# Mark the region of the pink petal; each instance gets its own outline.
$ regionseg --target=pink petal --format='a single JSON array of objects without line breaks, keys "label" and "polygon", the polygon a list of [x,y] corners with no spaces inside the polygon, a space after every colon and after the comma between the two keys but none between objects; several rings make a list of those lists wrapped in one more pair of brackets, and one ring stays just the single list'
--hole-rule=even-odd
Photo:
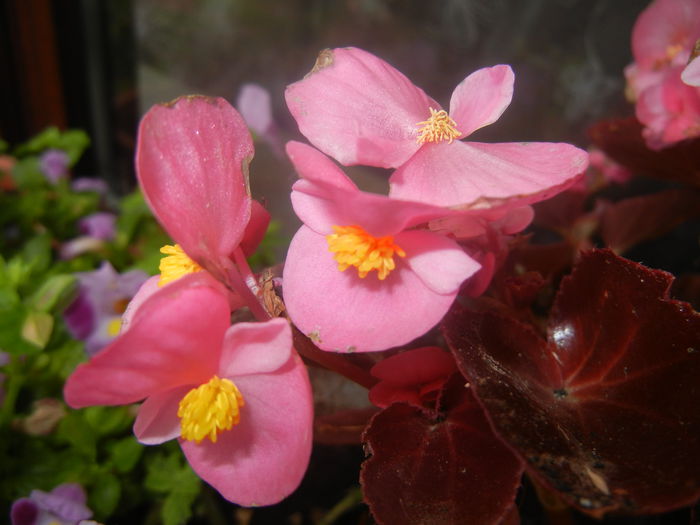
[{"label": "pink petal", "polygon": [[247,83],[241,87],[236,103],[236,107],[247,124],[256,134],[262,136],[266,134],[273,125],[273,121],[271,99],[269,91],[259,84]]},{"label": "pink petal", "polygon": [[684,69],[681,74],[681,78],[684,83],[690,86],[700,87],[700,55],[691,61]]},{"label": "pink petal", "polygon": [[452,303],[456,293],[439,294],[427,287],[402,259],[395,257],[396,267],[383,282],[378,280],[374,271],[361,280],[353,266],[341,273],[328,248],[325,238],[303,225],[293,239],[288,252],[283,275],[284,300],[291,318],[295,325],[322,349],[343,352],[361,352],[382,350],[407,343],[426,332],[440,321]]},{"label": "pink petal", "polygon": [[359,190],[352,180],[344,174],[342,170],[330,159],[318,150],[300,142],[291,141],[286,144],[286,152],[299,176],[304,179],[312,182],[325,184],[349,192],[354,192]]},{"label": "pink petal", "polygon": [[480,128],[493,123],[499,118],[511,102],[513,93],[514,75],[509,65],[498,65],[475,71],[468,76],[455,88],[450,101],[450,116],[457,124],[457,128],[462,134],[460,138],[464,138]]},{"label": "pink petal", "polygon": [[274,372],[289,361],[292,350],[292,338],[289,323],[281,318],[276,318],[263,323],[238,323],[229,328],[225,335],[219,368],[219,376],[235,378],[245,375]]},{"label": "pink petal", "polygon": [[669,52],[675,46],[680,46],[683,50],[676,59],[686,61],[696,39],[700,38],[700,3],[695,0],[655,0],[639,16],[634,26],[632,34],[632,49],[635,60],[642,68],[656,69],[657,64],[669,61]]},{"label": "pink petal", "polygon": [[129,328],[136,311],[145,301],[159,290],[158,282],[161,276],[157,275],[151,277],[147,280],[143,284],[132,298],[122,316],[120,330],[121,334],[125,333]]},{"label": "pink petal", "polygon": [[194,273],[172,283],[154,294],[137,309],[126,332],[89,361],[80,365],[68,379],[64,391],[65,401],[74,408],[96,405],[118,405],[136,402],[159,392],[185,384],[198,384],[216,374],[224,334],[230,323],[230,312],[226,294],[211,280]]},{"label": "pink petal", "polygon": [[180,402],[189,391],[200,385],[185,385],[154,394],[147,398],[141,406],[134,424],[134,434],[141,443],[149,445],[156,445],[178,437],[181,433],[181,423],[177,413]]},{"label": "pink petal", "polygon": [[250,216],[250,201],[247,178],[248,165],[253,155],[252,139],[242,118],[224,99],[191,96],[180,98],[170,104],[153,106],[142,120],[139,129],[136,163],[137,173],[141,187],[156,216],[166,230],[191,258],[205,265],[218,256],[228,256],[240,242]]},{"label": "pink petal", "polygon": [[271,218],[269,213],[257,200],[251,200],[251,216],[245,230],[243,238],[240,243],[240,247],[246,256],[252,255],[263,240],[268,228]]},{"label": "pink petal", "polygon": [[181,441],[181,446],[194,471],[228,500],[243,506],[258,506],[275,504],[295,490],[304,475],[311,451],[313,414],[309,381],[305,368],[298,356],[294,355],[288,364],[274,373],[239,377],[234,380],[246,403],[241,409],[240,423],[231,429],[220,434],[216,444],[204,439],[199,445],[191,441]]},{"label": "pink petal", "polygon": [[586,152],[568,144],[558,143],[510,143],[490,144],[455,141],[451,144],[445,143],[425,146],[390,177],[390,196],[399,199],[412,200],[440,206],[491,206],[496,204],[518,207],[551,197],[570,186],[587,167],[589,157]]},{"label": "pink petal", "polygon": [[440,109],[439,105],[392,66],[372,54],[357,48],[339,48],[322,51],[313,70],[302,80],[287,87],[285,94],[288,107],[298,124],[301,132],[312,144],[344,165],[361,164],[388,168],[400,166],[418,149],[416,124],[429,116],[428,108]]},{"label": "pink petal", "polygon": [[426,231],[405,231],[395,237],[395,241],[406,253],[406,263],[424,283],[428,287],[433,291],[440,294],[450,294],[456,292],[464,281],[480,269],[480,265],[465,253],[463,249],[451,239]]}]

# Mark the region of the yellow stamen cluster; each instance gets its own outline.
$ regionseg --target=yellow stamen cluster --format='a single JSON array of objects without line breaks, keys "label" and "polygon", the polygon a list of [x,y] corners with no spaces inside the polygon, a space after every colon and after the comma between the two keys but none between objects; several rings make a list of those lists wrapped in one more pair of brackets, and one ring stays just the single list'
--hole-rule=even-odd
[{"label": "yellow stamen cluster", "polygon": [[364,278],[371,271],[376,270],[378,279],[383,281],[395,267],[393,256],[405,257],[406,253],[399,246],[395,244],[392,236],[377,238],[367,233],[360,226],[332,226],[335,233],[327,235],[326,238],[330,251],[335,254],[334,258],[338,263],[338,270],[343,271],[352,266],[357,267],[359,278]]},{"label": "yellow stamen cluster", "polygon": [[183,439],[194,441],[198,444],[207,436],[214,444],[217,440],[217,433],[224,430],[229,430],[240,421],[240,409],[245,403],[242,395],[234,383],[226,378],[222,379],[215,375],[211,380],[188,392],[180,402],[177,414],[181,421],[181,435]]},{"label": "yellow stamen cluster", "polygon": [[107,334],[112,337],[116,337],[119,333],[121,328],[121,318],[115,318],[110,321],[107,325]]},{"label": "yellow stamen cluster", "polygon": [[429,107],[431,115],[429,119],[416,124],[419,128],[419,134],[416,141],[420,144],[427,142],[439,142],[447,140],[451,144],[455,138],[461,137],[462,133],[456,129],[456,123],[448,114],[445,110],[436,111],[435,109]]},{"label": "yellow stamen cluster", "polygon": [[159,269],[161,273],[158,286],[162,286],[168,283],[176,280],[190,273],[194,273],[202,270],[201,266],[187,256],[180,246],[176,245],[166,245],[161,248],[159,252],[167,256],[161,259]]}]

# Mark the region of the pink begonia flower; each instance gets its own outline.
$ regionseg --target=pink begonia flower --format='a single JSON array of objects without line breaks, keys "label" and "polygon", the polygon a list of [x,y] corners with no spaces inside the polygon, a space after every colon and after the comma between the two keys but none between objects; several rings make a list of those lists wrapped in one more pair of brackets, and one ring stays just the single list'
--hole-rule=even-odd
[{"label": "pink begonia flower", "polygon": [[312,440],[312,405],[310,385],[305,367],[292,348],[291,330],[285,320],[277,318],[264,323],[240,323],[230,326],[230,311],[223,287],[205,272],[186,276],[158,290],[136,309],[126,330],[111,344],[88,362],[80,365],[68,379],[64,392],[66,403],[75,408],[97,405],[124,405],[144,400],[135,422],[134,432],[139,441],[146,444],[159,444],[176,437],[194,471],[227,499],[244,506],[271,505],[286,497],[298,486],[308,463]]},{"label": "pink begonia flower", "polygon": [[514,76],[510,66],[502,65],[480,69],[467,77],[458,85],[452,95],[449,114],[391,65],[367,52],[356,48],[343,48],[323,51],[311,73],[302,80],[287,87],[286,102],[302,132],[312,144],[345,165],[362,164],[387,168],[398,168],[390,178],[392,197],[442,206],[483,207],[494,205],[521,206],[547,198],[568,187],[587,168],[586,152],[567,144],[547,143],[522,143],[490,144],[461,142],[473,132],[496,121],[511,102]]},{"label": "pink begonia flower", "polygon": [[682,140],[700,135],[700,90],[691,83],[686,83],[680,76],[692,75],[692,67],[689,74],[685,72],[695,43],[700,37],[700,3],[695,0],[655,0],[639,16],[632,31],[632,49],[634,62],[625,69],[628,97],[637,103],[636,116],[645,127],[643,134],[649,147],[657,150]]},{"label": "pink begonia flower", "polygon": [[425,401],[432,401],[451,374],[457,371],[457,367],[453,357],[450,353],[438,347],[421,347],[397,354],[383,360],[374,366],[371,370],[371,374],[380,380],[369,392],[369,399],[375,405],[384,409],[393,403],[402,402],[423,408]]},{"label": "pink begonia flower", "polygon": [[263,236],[270,216],[258,203],[254,204],[249,194],[248,167],[254,152],[252,139],[243,118],[223,99],[188,95],[170,103],[152,107],[140,122],[136,158],[137,176],[145,197],[157,219],[177,244],[161,250],[168,255],[161,263],[162,283],[169,282],[187,273],[204,269],[242,297],[248,297],[247,303],[255,309],[255,301],[248,296],[246,286],[234,261],[242,262],[244,258],[243,247],[254,249]]},{"label": "pink begonia flower", "polygon": [[696,87],[700,87],[700,55],[691,60],[681,73],[681,80],[687,85]]},{"label": "pink begonia flower", "polygon": [[451,239],[416,227],[447,213],[443,208],[363,192],[326,156],[307,145],[290,141],[287,152],[302,179],[293,184],[292,200],[294,210],[304,223],[291,242],[283,273],[284,301],[292,321],[322,349],[343,352],[377,351],[406,343],[421,335],[438,323],[454,300],[462,283],[479,269],[479,264],[471,258]]}]

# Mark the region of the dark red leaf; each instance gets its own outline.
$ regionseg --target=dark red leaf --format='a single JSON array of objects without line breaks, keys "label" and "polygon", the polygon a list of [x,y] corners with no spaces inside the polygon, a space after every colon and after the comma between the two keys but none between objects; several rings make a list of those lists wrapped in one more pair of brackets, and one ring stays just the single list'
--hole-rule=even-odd
[{"label": "dark red leaf", "polygon": [[666,179],[680,181],[700,187],[700,139],[688,140],[658,151],[648,149],[641,134],[642,125],[634,118],[602,121],[589,128],[589,135],[594,144],[601,149],[614,160],[636,173]]},{"label": "dark red leaf", "polygon": [[476,314],[461,310],[450,313],[443,330],[460,368],[469,379],[498,433],[522,455],[535,477],[559,493],[569,503],[596,516],[608,511],[635,513],[661,512],[690,504],[700,496],[700,315],[686,304],[667,298],[672,276],[615,256],[610,250],[599,250],[583,255],[572,275],[564,280],[549,320],[548,341],[544,341],[532,328],[512,319],[489,314]]},{"label": "dark red leaf", "polygon": [[443,525],[471,523],[487,525],[498,523],[510,513],[522,471],[522,463],[492,432],[480,407],[464,384],[464,379],[456,373],[455,380],[448,382],[448,395],[443,396],[440,415],[401,403],[393,404],[374,417],[364,435],[366,451],[370,456],[363,464],[360,478],[365,499],[378,523],[410,525]]},{"label": "dark red leaf", "polygon": [[601,235],[607,247],[619,254],[624,252],[638,243],[658,237],[670,231],[685,221],[700,214],[700,195],[696,191],[672,189],[654,194],[630,198],[614,203],[606,205],[602,211],[601,222]]}]

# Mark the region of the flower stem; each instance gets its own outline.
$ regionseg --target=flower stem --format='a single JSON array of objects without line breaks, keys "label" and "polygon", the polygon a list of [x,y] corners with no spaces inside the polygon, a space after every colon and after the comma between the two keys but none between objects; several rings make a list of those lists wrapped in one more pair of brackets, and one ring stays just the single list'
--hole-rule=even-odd
[{"label": "flower stem", "polygon": [[260,287],[256,278],[249,266],[240,246],[233,252],[235,267],[229,269],[228,276],[231,284],[235,291],[240,295],[252,312],[256,319],[263,322],[269,320],[271,316],[265,309],[261,301]]}]

